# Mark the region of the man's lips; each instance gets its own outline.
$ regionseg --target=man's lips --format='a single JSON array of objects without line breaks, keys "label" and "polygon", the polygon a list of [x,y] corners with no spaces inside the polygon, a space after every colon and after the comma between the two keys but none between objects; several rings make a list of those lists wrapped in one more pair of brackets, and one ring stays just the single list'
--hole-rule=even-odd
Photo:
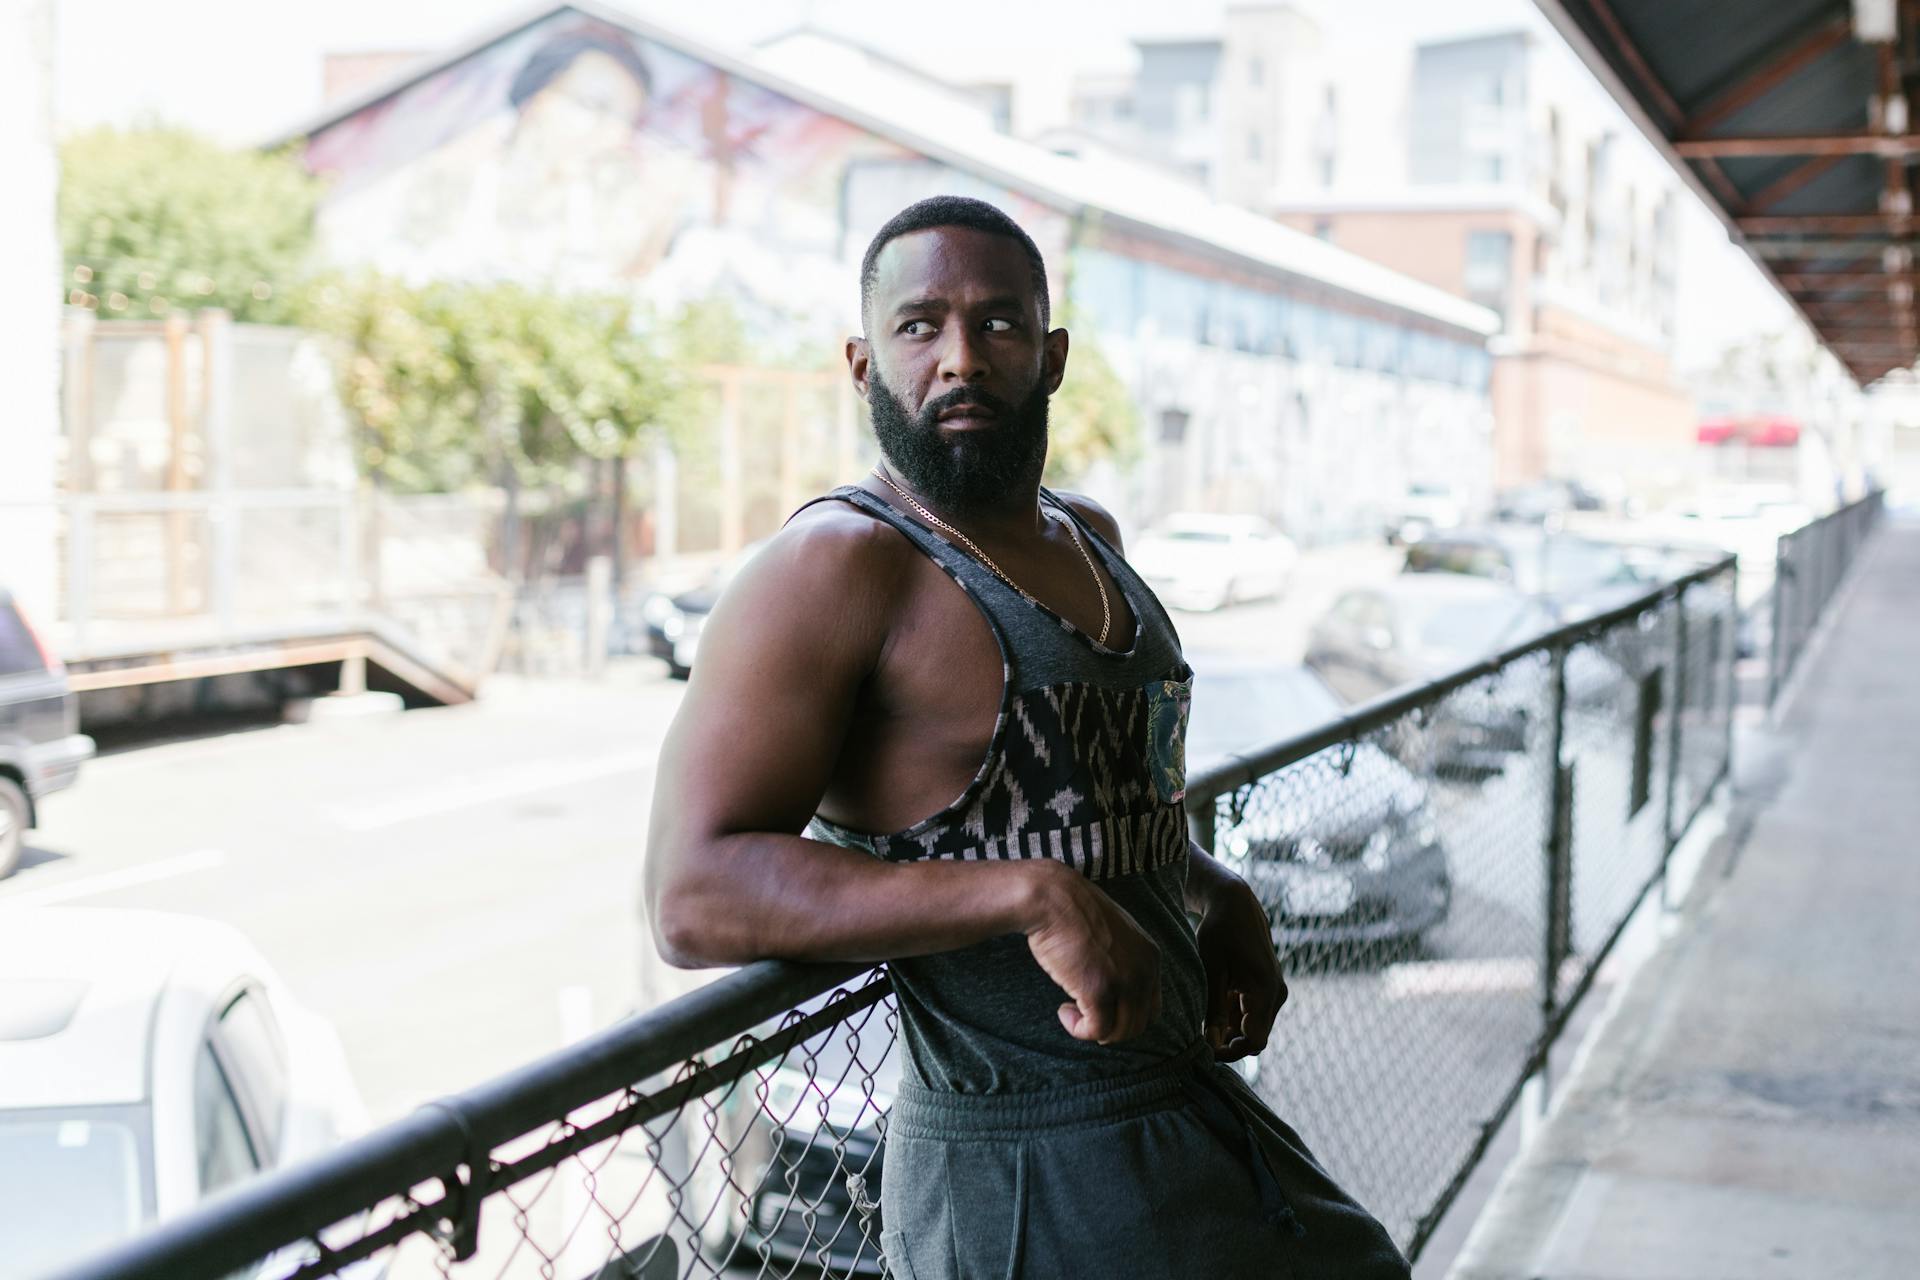
[{"label": "man's lips", "polygon": [[995,410],[985,405],[969,403],[950,407],[941,411],[937,416],[937,421],[944,424],[969,421],[982,422],[993,420],[998,416]]}]

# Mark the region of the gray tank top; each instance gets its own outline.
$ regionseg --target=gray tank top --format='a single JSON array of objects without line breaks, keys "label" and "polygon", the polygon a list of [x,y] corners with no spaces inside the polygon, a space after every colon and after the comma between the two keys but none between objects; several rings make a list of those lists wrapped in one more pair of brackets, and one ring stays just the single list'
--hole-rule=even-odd
[{"label": "gray tank top", "polygon": [[974,779],[951,804],[905,830],[884,834],[853,831],[816,815],[805,834],[892,861],[1052,858],[1074,867],[1107,892],[1157,944],[1162,956],[1162,1012],[1146,1033],[1121,1045],[1103,1046],[1071,1038],[1057,1019],[1064,994],[1034,961],[1023,936],[1011,935],[953,951],[891,962],[909,1079],[929,1088],[976,1094],[1029,1091],[1136,1072],[1177,1055],[1200,1037],[1204,1015],[1204,978],[1184,900],[1188,839],[1182,806],[1186,717],[1191,678],[1172,623],[1149,589],[1105,540],[1047,490],[1041,500],[1074,524],[1125,596],[1136,623],[1130,646],[1111,650],[1045,607],[1015,592],[970,554],[863,489],[847,486],[814,501],[843,500],[899,530],[953,579],[985,616],[1003,656],[1004,688],[990,747]]}]

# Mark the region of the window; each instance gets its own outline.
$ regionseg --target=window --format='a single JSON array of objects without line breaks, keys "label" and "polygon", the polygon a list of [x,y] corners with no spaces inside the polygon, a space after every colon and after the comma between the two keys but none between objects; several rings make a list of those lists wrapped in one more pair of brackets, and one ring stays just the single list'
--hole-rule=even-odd
[{"label": "window", "polygon": [[222,1060],[230,1066],[238,1090],[248,1103],[248,1113],[262,1141],[268,1160],[277,1151],[287,1103],[287,1062],[282,1036],[262,995],[250,989],[237,996],[219,1018],[217,1034]]},{"label": "window", "polygon": [[1491,308],[1505,317],[1511,278],[1512,236],[1509,232],[1476,230],[1467,234],[1464,286],[1469,298],[1476,303]]},{"label": "window", "polygon": [[0,677],[29,673],[38,673],[45,668],[38,645],[22,619],[11,604],[0,603]]},{"label": "window", "polygon": [[243,1179],[260,1168],[246,1130],[240,1106],[210,1044],[202,1044],[197,1061],[194,1086],[194,1117],[198,1169],[201,1189],[203,1195]]},{"label": "window", "polygon": [[1247,65],[1248,82],[1250,86],[1257,88],[1262,86],[1264,82],[1264,64],[1262,59],[1256,56],[1249,59]]},{"label": "window", "polygon": [[1185,441],[1190,416],[1187,411],[1175,409],[1168,409],[1161,412],[1159,437],[1162,444],[1179,445]]},{"label": "window", "polygon": [[1247,157],[1249,161],[1256,162],[1261,160],[1263,153],[1263,142],[1261,134],[1257,131],[1250,131],[1247,136]]}]

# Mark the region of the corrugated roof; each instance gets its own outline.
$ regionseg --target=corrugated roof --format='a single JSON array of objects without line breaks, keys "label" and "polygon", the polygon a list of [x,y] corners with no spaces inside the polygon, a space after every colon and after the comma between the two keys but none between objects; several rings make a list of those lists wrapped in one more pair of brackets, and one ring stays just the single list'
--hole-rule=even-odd
[{"label": "corrugated roof", "polygon": [[836,66],[831,84],[815,83],[792,67],[773,68],[749,57],[721,50],[649,20],[584,1],[531,9],[279,134],[265,146],[279,146],[319,132],[548,17],[570,10],[623,28],[961,170],[970,172],[1075,217],[1091,212],[1237,260],[1267,277],[1284,277],[1486,337],[1499,330],[1499,318],[1489,310],[1245,210],[1220,203],[1145,166],[1064,157],[998,133],[961,113],[910,127],[896,121],[878,73],[851,74]]},{"label": "corrugated roof", "polygon": [[[1909,73],[1920,65],[1920,40],[1909,5],[1900,2],[1899,51],[1854,39],[1849,0],[1534,0],[1643,131],[1863,385],[1920,357],[1913,299],[1915,231],[1910,163],[1920,149],[1910,121],[1899,134],[1875,133],[1869,106],[1885,71],[1912,105],[1920,85]],[[1907,211],[1882,204],[1889,191],[1906,191]]]}]

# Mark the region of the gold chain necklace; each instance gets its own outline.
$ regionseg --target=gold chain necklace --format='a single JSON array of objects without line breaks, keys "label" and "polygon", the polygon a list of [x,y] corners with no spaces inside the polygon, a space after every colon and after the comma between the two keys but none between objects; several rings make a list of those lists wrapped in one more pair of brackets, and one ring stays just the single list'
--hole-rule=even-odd
[{"label": "gold chain necklace", "polygon": [[[1022,588],[1004,571],[965,533],[936,515],[876,467],[872,473],[897,493],[918,514],[929,523],[955,537],[979,560],[1010,588],[1030,603],[1038,604],[1036,598]],[[1052,517],[1064,522],[1098,589],[1103,615],[1098,640],[1102,645],[1106,644],[1111,624],[1111,611],[1108,593],[1081,534],[1073,521],[1061,516]],[[1044,505],[1040,508],[1044,514],[1053,515]]]}]

